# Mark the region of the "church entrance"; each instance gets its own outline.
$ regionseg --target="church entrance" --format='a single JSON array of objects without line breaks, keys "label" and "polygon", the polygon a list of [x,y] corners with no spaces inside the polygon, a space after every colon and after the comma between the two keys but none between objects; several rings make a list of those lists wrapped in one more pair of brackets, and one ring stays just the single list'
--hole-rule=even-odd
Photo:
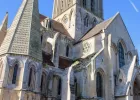
[{"label": "church entrance", "polygon": [[133,100],[140,100],[140,75],[138,75],[135,80],[134,82],[133,89]]}]

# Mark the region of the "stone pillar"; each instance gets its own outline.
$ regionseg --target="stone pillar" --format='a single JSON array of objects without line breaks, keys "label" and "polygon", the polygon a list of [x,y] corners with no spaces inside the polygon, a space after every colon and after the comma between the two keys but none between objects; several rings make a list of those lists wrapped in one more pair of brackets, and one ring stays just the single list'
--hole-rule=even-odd
[{"label": "stone pillar", "polygon": [[70,67],[66,70],[66,74],[63,78],[62,87],[62,93],[61,100],[75,100],[74,94],[71,94],[70,84],[73,84],[74,86],[74,79],[72,79],[73,75],[72,67]]},{"label": "stone pillar", "polygon": [[107,90],[105,91],[108,91],[106,97],[107,100],[114,100],[114,92],[113,87],[114,89],[113,83],[114,79],[113,81],[113,68],[111,62],[111,34],[105,36],[104,45],[104,60],[106,67],[107,71],[106,69],[107,73],[106,72],[107,75],[106,83],[107,85],[107,89],[106,87]]}]

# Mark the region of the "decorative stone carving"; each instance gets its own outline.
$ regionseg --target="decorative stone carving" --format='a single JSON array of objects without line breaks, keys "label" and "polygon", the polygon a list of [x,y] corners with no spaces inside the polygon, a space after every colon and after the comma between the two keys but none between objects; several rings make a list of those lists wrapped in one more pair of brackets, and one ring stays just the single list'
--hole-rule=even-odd
[{"label": "decorative stone carving", "polygon": [[65,25],[68,21],[68,17],[65,15],[62,20]]},{"label": "decorative stone carving", "polygon": [[91,47],[91,44],[87,42],[83,44],[83,52],[84,54],[90,51]]}]

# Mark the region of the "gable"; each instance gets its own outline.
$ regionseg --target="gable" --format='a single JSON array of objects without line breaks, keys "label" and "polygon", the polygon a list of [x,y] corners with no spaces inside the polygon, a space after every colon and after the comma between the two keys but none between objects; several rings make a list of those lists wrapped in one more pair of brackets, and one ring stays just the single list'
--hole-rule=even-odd
[{"label": "gable", "polygon": [[108,32],[112,34],[112,41],[116,44],[118,44],[118,42],[121,38],[125,43],[125,44],[127,47],[127,51],[131,51],[136,49],[135,48],[131,38],[126,27],[120,14],[118,13],[114,19],[108,26],[106,29]]}]

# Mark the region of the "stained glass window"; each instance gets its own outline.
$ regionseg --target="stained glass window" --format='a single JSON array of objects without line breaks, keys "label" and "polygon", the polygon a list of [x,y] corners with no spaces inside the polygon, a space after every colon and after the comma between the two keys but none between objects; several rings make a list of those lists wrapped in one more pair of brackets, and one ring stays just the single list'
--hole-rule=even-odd
[{"label": "stained glass window", "polygon": [[121,43],[119,43],[119,64],[120,68],[124,66],[125,64],[125,59],[124,54],[125,56],[124,51],[123,47]]}]

